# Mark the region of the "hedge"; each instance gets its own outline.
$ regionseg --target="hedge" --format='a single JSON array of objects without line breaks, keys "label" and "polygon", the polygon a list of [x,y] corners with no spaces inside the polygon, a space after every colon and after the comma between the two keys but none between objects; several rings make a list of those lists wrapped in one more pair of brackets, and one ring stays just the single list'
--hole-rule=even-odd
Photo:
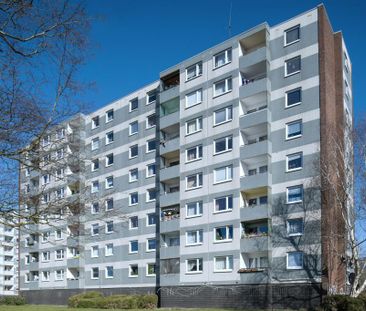
[{"label": "hedge", "polygon": [[69,298],[68,303],[69,307],[80,308],[90,308],[113,309],[149,309],[156,308],[158,299],[156,295],[113,295],[104,297],[102,293],[98,292],[88,292],[76,295]]},{"label": "hedge", "polygon": [[366,309],[366,298],[362,297],[354,298],[349,296],[343,295],[330,295],[332,296],[327,296],[323,298],[322,306],[323,310],[328,311],[365,311]]},{"label": "hedge", "polygon": [[4,296],[0,298],[0,304],[3,305],[25,305],[26,302],[24,297],[20,296]]}]

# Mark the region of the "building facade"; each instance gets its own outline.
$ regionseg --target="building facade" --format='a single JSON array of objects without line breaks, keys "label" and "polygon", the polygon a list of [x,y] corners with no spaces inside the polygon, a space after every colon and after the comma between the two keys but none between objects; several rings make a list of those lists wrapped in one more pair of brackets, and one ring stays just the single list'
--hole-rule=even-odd
[{"label": "building facade", "polygon": [[[335,215],[322,193],[321,183],[316,185],[321,157],[327,155],[327,137],[325,129],[335,125],[343,136],[345,119],[352,123],[352,95],[351,64],[341,33],[333,33],[323,5],[275,26],[261,24],[162,72],[159,80],[88,115],[77,116],[76,128],[66,122],[62,128],[66,131],[62,138],[64,147],[63,184],[58,186],[53,177],[34,172],[35,187],[49,190],[40,206],[59,198],[62,192],[62,201],[73,200],[71,206],[79,206],[54,224],[38,225],[21,234],[20,289],[24,295],[46,301],[53,290],[52,299],[62,302],[71,294],[84,290],[100,290],[106,293],[139,292],[159,292],[161,306],[220,306],[227,307],[308,306],[318,304],[326,283],[337,291],[345,290],[347,272],[344,262],[330,256],[327,234],[331,228],[342,228],[342,223],[333,224]],[[57,158],[53,165],[59,165],[57,154],[61,141],[46,138],[51,156]],[[31,178],[22,170],[21,187],[26,197]],[[75,131],[79,132],[76,150],[67,144]],[[76,169],[70,168],[69,153],[78,158]],[[345,254],[345,241],[337,243],[337,252]],[[332,258],[332,274],[325,273]]]}]

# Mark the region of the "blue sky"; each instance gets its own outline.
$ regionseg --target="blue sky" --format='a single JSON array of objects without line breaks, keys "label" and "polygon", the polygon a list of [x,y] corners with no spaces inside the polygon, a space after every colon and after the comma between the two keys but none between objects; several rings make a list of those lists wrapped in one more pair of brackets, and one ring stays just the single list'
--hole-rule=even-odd
[{"label": "blue sky", "polygon": [[[92,23],[91,38],[94,43],[92,54],[80,73],[83,80],[95,82],[95,88],[89,89],[82,97],[91,111],[103,106],[157,79],[161,71],[222,41],[229,38],[228,27],[230,5],[232,1],[232,36],[266,21],[272,26],[318,5],[319,1],[271,0],[254,1],[234,0],[188,0],[180,1],[154,0],[111,0],[107,1],[95,0],[87,0],[89,13],[101,17]],[[366,107],[362,99],[366,97],[364,56],[366,25],[366,2],[361,0],[335,1],[324,1],[324,2],[334,30],[342,30],[352,60],[353,70],[355,116],[359,116],[361,112],[366,112]]]}]

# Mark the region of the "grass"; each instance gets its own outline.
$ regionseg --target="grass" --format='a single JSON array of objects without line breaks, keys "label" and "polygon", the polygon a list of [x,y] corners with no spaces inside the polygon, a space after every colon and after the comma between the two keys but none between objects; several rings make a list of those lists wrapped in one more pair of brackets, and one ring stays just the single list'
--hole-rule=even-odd
[{"label": "grass", "polygon": [[[0,305],[0,311],[106,311],[107,309],[85,308],[69,308],[66,306],[44,305],[26,305],[18,306]],[[173,309],[167,308],[162,308],[157,310],[172,311],[198,311],[201,309],[187,309],[171,308]],[[230,309],[208,308],[207,309],[203,309],[201,310],[208,311],[221,311],[228,310]],[[132,311],[138,311],[138,309],[129,309]],[[144,311],[149,311],[146,309],[144,309]]]}]

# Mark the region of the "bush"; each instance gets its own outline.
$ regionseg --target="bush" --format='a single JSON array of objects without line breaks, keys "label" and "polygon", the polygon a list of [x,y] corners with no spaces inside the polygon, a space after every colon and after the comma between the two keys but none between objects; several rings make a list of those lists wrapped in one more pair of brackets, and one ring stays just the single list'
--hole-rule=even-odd
[{"label": "bush", "polygon": [[0,299],[0,304],[5,305],[25,305],[26,303],[25,298],[21,296],[5,296]]},{"label": "bush", "polygon": [[354,298],[349,296],[341,295],[333,295],[331,296],[326,296],[323,301],[322,306],[325,311],[364,311],[366,308],[366,302],[364,299],[360,298]]},{"label": "bush", "polygon": [[91,308],[114,309],[150,309],[157,308],[157,303],[158,299],[156,295],[113,295],[105,297],[99,292],[89,292],[81,294],[75,295],[69,298],[68,303],[69,307],[80,308]]}]

